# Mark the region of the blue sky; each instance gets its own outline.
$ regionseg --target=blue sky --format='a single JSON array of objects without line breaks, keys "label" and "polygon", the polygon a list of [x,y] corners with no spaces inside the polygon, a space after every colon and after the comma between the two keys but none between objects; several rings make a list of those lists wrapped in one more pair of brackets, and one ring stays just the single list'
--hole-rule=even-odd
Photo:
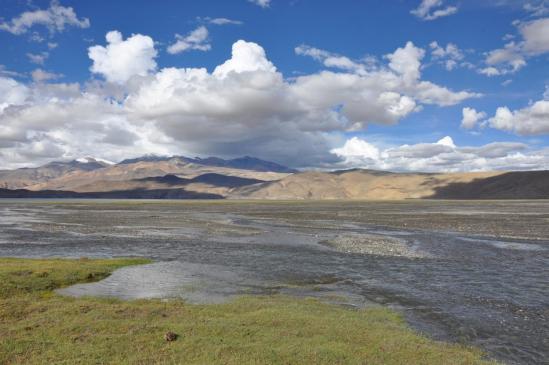
[{"label": "blue sky", "polygon": [[[0,125],[0,167],[17,167],[90,155],[115,161],[148,153],[229,156],[252,155],[299,167],[327,168],[360,167],[400,170],[446,171],[549,168],[549,65],[549,2],[543,0],[521,1],[424,0],[394,1],[233,0],[229,1],[42,1],[4,0],[0,6]],[[219,73],[215,68],[232,59]],[[204,67],[205,74],[193,74]],[[118,52],[129,56],[121,60]]]}]

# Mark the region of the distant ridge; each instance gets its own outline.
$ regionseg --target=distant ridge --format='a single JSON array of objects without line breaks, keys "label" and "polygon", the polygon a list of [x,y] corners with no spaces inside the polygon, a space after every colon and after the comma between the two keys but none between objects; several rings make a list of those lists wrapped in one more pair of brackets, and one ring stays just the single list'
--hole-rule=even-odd
[{"label": "distant ridge", "polygon": [[357,199],[372,200],[428,199],[549,199],[549,171],[538,171],[451,173],[396,172],[356,169],[329,171],[297,171],[275,163],[247,156],[229,160],[214,157],[202,158],[189,158],[181,156],[167,157],[146,155],[139,158],[127,159],[117,164],[90,157],[66,162],[52,162],[37,168],[0,171],[0,197],[47,198],[177,199],[242,199],[303,200]]},{"label": "distant ridge", "polygon": [[169,160],[178,161],[184,163],[191,163],[208,166],[225,167],[257,171],[268,172],[294,173],[298,171],[270,161],[267,161],[248,156],[226,160],[218,157],[198,158],[200,157],[192,158],[181,156],[166,156],[146,155],[140,157],[122,160],[119,164],[132,164],[140,162],[150,162],[171,161]]},{"label": "distant ridge", "polygon": [[167,161],[174,158],[178,158],[176,157],[159,156],[153,155],[145,155],[140,157],[128,159],[124,159],[124,160],[118,163],[119,164],[123,165],[132,164],[140,162],[152,162]]},{"label": "distant ridge", "polygon": [[191,159],[187,159],[195,163],[212,166],[227,167],[258,171],[267,171],[287,173],[294,173],[298,171],[273,162],[271,162],[248,156],[228,160],[220,159],[222,158],[211,157],[203,159],[199,158]]},{"label": "distant ridge", "polygon": [[88,160],[84,162],[76,160],[65,162],[61,162],[55,161],[36,168],[24,168],[13,170],[0,170],[0,188],[6,188],[13,189],[22,188],[34,184],[48,181],[72,172],[81,171],[85,172],[104,168],[110,166],[103,162],[95,160]]},{"label": "distant ridge", "polygon": [[[29,188],[29,190],[50,190],[77,191],[78,186],[92,183],[97,180],[129,180],[133,179],[169,175],[192,175],[191,178],[204,173],[218,173],[226,175],[234,175],[244,178],[256,179],[262,181],[285,177],[278,174],[288,174],[297,171],[276,163],[247,156],[230,160],[225,160],[217,157],[201,158],[190,158],[182,156],[168,156],[145,155],[137,158],[126,159],[116,164],[98,158],[86,157],[70,161],[56,161],[34,168],[23,168],[12,170],[0,170],[0,188],[13,189]],[[255,174],[260,171],[265,174]],[[53,184],[54,180],[59,182]]]},{"label": "distant ridge", "polygon": [[[65,168],[82,170],[89,171],[106,167],[111,165],[99,160],[88,158],[86,159],[78,159],[66,162],[54,161],[47,164],[41,167],[48,168],[57,168],[61,169]],[[27,168],[28,170],[32,170],[32,168]]]}]

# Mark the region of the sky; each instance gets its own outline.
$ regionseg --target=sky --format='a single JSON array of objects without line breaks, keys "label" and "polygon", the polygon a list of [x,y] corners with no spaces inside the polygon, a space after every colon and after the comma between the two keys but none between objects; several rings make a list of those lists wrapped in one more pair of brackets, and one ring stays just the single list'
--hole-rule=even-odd
[{"label": "sky", "polygon": [[367,168],[396,171],[464,171],[549,169],[549,0],[222,0],[182,1],[108,0],[1,0],[0,13],[0,169],[25,167],[89,156],[114,161],[150,154],[232,158],[248,155],[303,169]]}]

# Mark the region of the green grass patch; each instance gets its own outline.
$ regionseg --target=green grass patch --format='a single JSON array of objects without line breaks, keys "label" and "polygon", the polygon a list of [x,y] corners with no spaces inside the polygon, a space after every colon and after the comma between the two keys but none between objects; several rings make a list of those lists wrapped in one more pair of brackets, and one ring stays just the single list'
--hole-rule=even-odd
[{"label": "green grass patch", "polygon": [[[486,364],[480,351],[458,345],[437,342],[417,334],[407,327],[399,314],[384,308],[353,310],[326,304],[312,299],[301,299],[279,296],[248,296],[220,305],[192,305],[176,300],[123,301],[92,298],[66,298],[53,293],[52,289],[80,282],[87,282],[100,279],[122,266],[148,262],[140,259],[86,260],[54,260],[0,259],[0,364],[243,364]],[[168,330],[180,335],[175,342],[166,342],[163,337]]]}]

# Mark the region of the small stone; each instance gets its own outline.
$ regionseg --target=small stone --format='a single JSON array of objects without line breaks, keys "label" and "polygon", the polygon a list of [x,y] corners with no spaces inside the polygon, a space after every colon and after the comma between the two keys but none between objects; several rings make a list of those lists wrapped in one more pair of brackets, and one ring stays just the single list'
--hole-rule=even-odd
[{"label": "small stone", "polygon": [[176,333],[169,331],[165,333],[164,338],[165,340],[169,342],[174,341],[177,339],[178,335]]}]

